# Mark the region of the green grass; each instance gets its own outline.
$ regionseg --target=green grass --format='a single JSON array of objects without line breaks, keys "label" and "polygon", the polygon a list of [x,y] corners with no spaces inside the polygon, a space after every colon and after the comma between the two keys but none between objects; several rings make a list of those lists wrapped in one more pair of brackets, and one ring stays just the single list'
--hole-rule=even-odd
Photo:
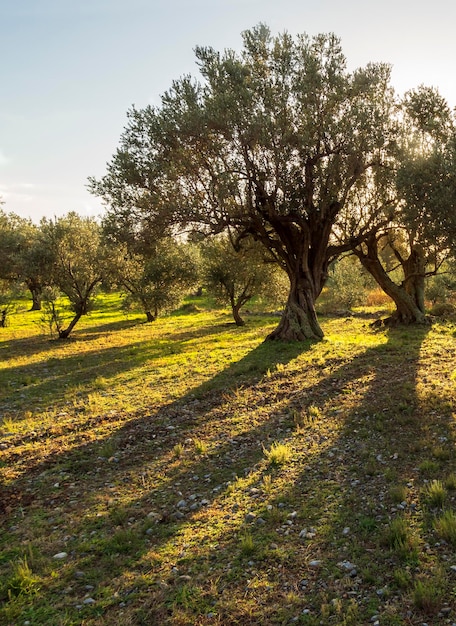
[{"label": "green grass", "polygon": [[289,444],[278,442],[273,442],[268,449],[264,448],[263,450],[266,458],[271,465],[282,465],[288,463],[292,459],[293,455],[293,451]]},{"label": "green grass", "polygon": [[90,316],[83,318],[69,341],[52,341],[38,329],[39,314],[20,310],[0,332],[0,623],[85,626],[155,624],[170,626],[261,624],[366,625],[377,615],[381,624],[405,626],[411,621],[442,626],[456,617],[439,611],[454,604],[454,583],[450,569],[456,534],[455,385],[456,333],[450,322],[422,328],[371,331],[369,310],[360,310],[351,318],[323,317],[324,340],[302,344],[262,343],[278,319],[259,312],[246,316],[246,327],[235,327],[227,310],[213,309],[205,299],[190,299],[188,307],[148,325],[138,312],[126,319],[118,309],[117,295],[103,296]]},{"label": "green grass", "polygon": [[453,546],[456,546],[456,514],[453,510],[448,510],[435,519],[434,526],[437,533],[440,537],[449,543]]},{"label": "green grass", "polygon": [[432,508],[442,507],[447,497],[447,492],[443,484],[440,480],[433,480],[423,488],[423,494],[425,502]]}]

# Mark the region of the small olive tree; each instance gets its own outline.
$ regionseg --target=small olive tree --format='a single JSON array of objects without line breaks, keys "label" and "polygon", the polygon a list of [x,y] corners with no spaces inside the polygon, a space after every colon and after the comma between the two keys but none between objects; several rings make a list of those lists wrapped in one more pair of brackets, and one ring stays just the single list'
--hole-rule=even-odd
[{"label": "small olive tree", "polygon": [[178,306],[184,296],[198,283],[198,260],[196,251],[191,245],[180,243],[169,236],[158,241],[145,252],[141,253],[131,253],[125,246],[122,256],[122,261],[117,267],[115,274],[117,283],[125,289],[127,293],[124,305],[128,306],[133,303],[141,305],[148,322],[155,321],[160,312],[168,311]]},{"label": "small olive tree", "polygon": [[219,301],[230,305],[236,325],[241,326],[245,323],[239,312],[242,307],[255,296],[264,295],[276,301],[281,291],[283,292],[285,273],[268,257],[264,247],[252,240],[243,242],[240,248],[236,250],[227,234],[209,239],[201,245],[203,281],[208,292],[216,296]]},{"label": "small olive tree", "polygon": [[331,306],[338,308],[339,307],[350,310],[355,306],[362,304],[367,296],[368,287],[371,286],[372,281],[353,256],[345,256],[335,261],[330,267],[328,283],[327,282],[329,298]]},{"label": "small olive tree", "polygon": [[71,211],[65,216],[53,220],[43,219],[40,225],[41,243],[50,254],[52,265],[51,275],[52,279],[52,284],[68,297],[74,316],[66,328],[59,326],[57,330],[60,339],[68,338],[81,316],[89,312],[97,288],[108,274],[112,271],[113,253],[102,241],[100,225],[92,218],[84,218]]}]

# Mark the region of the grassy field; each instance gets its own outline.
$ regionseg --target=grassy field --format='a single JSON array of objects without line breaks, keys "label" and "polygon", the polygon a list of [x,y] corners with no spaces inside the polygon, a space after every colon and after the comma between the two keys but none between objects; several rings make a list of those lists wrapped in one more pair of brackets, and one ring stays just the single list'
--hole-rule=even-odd
[{"label": "grassy field", "polygon": [[51,340],[39,331],[39,313],[23,312],[12,316],[10,327],[0,330],[0,548],[0,625],[173,625],[271,625],[275,624],[411,626],[456,624],[456,325],[438,320],[432,326],[374,331],[369,324],[375,318],[366,311],[347,317],[322,318],[325,340],[306,344],[263,343],[264,336],[278,323],[275,316],[250,315],[244,328],[235,327],[226,311],[206,309],[202,300],[152,324],[145,324],[139,315],[124,316],[118,312],[116,296],[104,296],[103,305],[83,320],[68,341]]}]

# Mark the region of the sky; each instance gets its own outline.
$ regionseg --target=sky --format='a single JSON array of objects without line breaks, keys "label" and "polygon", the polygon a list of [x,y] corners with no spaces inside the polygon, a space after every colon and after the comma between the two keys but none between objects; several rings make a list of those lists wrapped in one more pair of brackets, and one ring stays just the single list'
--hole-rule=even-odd
[{"label": "sky", "polygon": [[456,38],[454,34],[456,7],[454,0],[385,0],[373,3],[361,0],[0,0],[0,197],[4,202],[3,209],[38,222],[44,216],[51,218],[75,211],[85,216],[102,216],[102,202],[87,191],[87,177],[101,178],[119,142],[129,108],[160,104],[160,95],[170,87],[173,80],[185,74],[198,75],[194,52],[195,45],[210,46],[219,50],[241,48],[241,33],[263,21],[274,34],[281,32],[315,34],[332,32],[339,36],[350,71],[373,61],[392,64],[392,83],[399,95],[422,84],[438,88],[451,107],[456,107]]}]

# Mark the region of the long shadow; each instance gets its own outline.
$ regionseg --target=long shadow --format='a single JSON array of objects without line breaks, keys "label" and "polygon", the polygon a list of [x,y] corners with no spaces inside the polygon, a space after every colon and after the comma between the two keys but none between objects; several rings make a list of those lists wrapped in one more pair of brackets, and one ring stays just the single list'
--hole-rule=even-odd
[{"label": "long shadow", "polygon": [[[98,376],[102,376],[108,386],[110,379],[122,373],[153,361],[157,357],[162,357],[168,349],[174,354],[183,351],[186,342],[206,337],[215,336],[226,331],[224,325],[206,325],[201,329],[174,334],[166,333],[158,340],[153,340],[148,337],[121,347],[95,348],[80,355],[66,356],[66,343],[56,340],[52,345],[53,357],[42,362],[3,368],[0,372],[0,377],[8,381],[9,385],[0,390],[0,398],[7,409],[23,406],[28,397],[28,410],[32,409],[34,398],[52,396],[53,405],[57,408],[65,405],[65,397],[77,390],[81,400],[92,391],[91,384]],[[23,350],[24,354],[30,353],[28,340],[13,340],[8,350],[8,355],[13,354],[17,357],[17,350]],[[96,340],[97,334],[75,336],[74,342],[86,340]],[[42,352],[51,348],[47,340],[41,347]],[[58,355],[61,351],[65,364],[64,371]],[[111,325],[107,325],[105,334],[109,336]],[[56,389],[61,389],[60,398],[56,394]],[[39,351],[34,349],[35,354]]]},{"label": "long shadow", "polygon": [[[181,427],[185,430],[191,430],[196,424],[204,420],[204,412],[208,408],[213,409],[225,401],[227,392],[240,386],[253,386],[265,372],[272,371],[279,365],[284,365],[312,344],[289,343],[277,344],[265,343],[261,344],[238,361],[231,364],[217,375],[197,386],[190,388],[188,392],[176,401],[169,403],[157,411],[146,414],[141,410],[106,440],[98,440],[94,443],[77,445],[68,452],[54,454],[49,458],[43,458],[41,453],[36,455],[37,463],[29,465],[27,472],[9,490],[15,492],[15,499],[18,498],[17,489],[19,483],[52,467],[73,467],[75,472],[79,474],[84,464],[91,468],[99,453],[99,449],[113,441],[116,448],[121,448],[131,441],[132,435],[137,438],[139,447],[152,436],[164,431],[165,425],[174,428]],[[97,372],[103,372],[103,376],[108,377],[127,367],[125,355],[134,349],[134,364],[138,365],[138,359],[144,361],[151,357],[151,347],[143,347],[140,356],[134,346],[129,345],[123,349],[108,349],[103,352],[103,359],[91,368],[94,378]],[[46,438],[46,431],[21,436],[21,440],[30,444],[37,443]],[[193,405],[196,401],[201,408],[190,416],[182,411],[189,403]],[[113,419],[110,415],[94,417],[92,421],[98,424]],[[78,362],[78,356],[65,359],[66,370],[72,371],[72,361]],[[79,416],[75,418],[78,431],[84,427],[84,419]],[[77,387],[78,381],[77,377],[71,381],[73,386]],[[159,350],[160,355],[164,349],[162,345]],[[48,384],[50,389],[53,384],[51,380]],[[136,464],[133,458],[130,463]],[[172,350],[176,350],[174,342]],[[46,388],[42,384],[41,391]],[[85,424],[89,423],[90,417]]]},{"label": "long shadow", "polygon": [[[265,343],[211,381],[189,392],[186,396],[152,414],[131,420],[109,438],[113,446],[113,460],[99,458],[100,442],[84,445],[37,464],[28,475],[21,477],[14,486],[18,489],[44,471],[50,474],[42,480],[55,481],[55,472],[63,470],[70,479],[82,482],[85,473],[96,479],[97,489],[89,494],[77,491],[77,507],[90,512],[110,483],[121,492],[123,483],[131,481],[132,491],[142,491],[144,495],[105,509],[105,517],[92,519],[94,533],[113,522],[113,511],[123,529],[132,527],[141,535],[146,528],[135,512],[155,508],[157,512],[143,540],[134,547],[134,564],[127,549],[125,559],[112,556],[118,545],[109,539],[90,544],[84,557],[80,557],[77,541],[69,543],[77,569],[104,558],[114,577],[126,570],[141,570],[143,555],[170,545],[187,552],[176,565],[178,576],[157,566],[152,578],[157,582],[165,578],[165,584],[149,589],[148,598],[136,612],[137,623],[144,619],[173,624],[173,609],[179,609],[179,590],[184,585],[199,589],[212,598],[222,624],[239,624],[246,618],[241,597],[237,608],[232,595],[237,593],[236,580],[245,575],[247,593],[254,599],[259,590],[249,590],[248,580],[262,577],[283,594],[294,591],[305,609],[307,597],[325,591],[346,598],[361,593],[376,611],[387,613],[391,607],[391,600],[376,593],[392,584],[391,554],[374,570],[370,554],[390,516],[410,514],[418,509],[399,508],[388,501],[387,480],[404,481],[412,485],[418,480],[415,466],[422,451],[415,447],[417,435],[428,436],[428,425],[422,418],[416,384],[421,345],[426,335],[425,329],[403,339],[414,344],[405,363],[401,346],[401,331],[391,331],[387,344],[364,351],[347,363],[339,363],[329,372],[322,370],[320,380],[311,386],[302,379],[297,387],[277,366],[296,358],[302,349],[299,345],[282,346],[282,353],[273,355]],[[264,461],[262,446],[275,439],[292,442],[296,437],[305,439],[309,452],[284,470],[271,468]],[[174,447],[197,432],[202,432],[209,419],[216,426],[210,449],[201,456],[186,453],[185,463],[171,457]],[[219,509],[226,512],[227,520],[222,532],[201,545],[184,546],[191,523],[208,523]],[[250,617],[250,624],[272,624],[271,609],[277,621],[286,610],[265,594]],[[239,533],[248,529],[261,549],[249,560],[239,548]],[[246,489],[241,489],[242,508],[234,513],[232,481],[235,474],[246,479]],[[205,579],[198,579],[198,569],[217,550],[217,564]],[[187,491],[196,476],[195,489],[201,492],[192,510],[190,493],[178,493],[184,484]],[[348,528],[361,530],[366,527],[365,542],[355,546]],[[289,473],[288,485],[277,494],[272,489],[284,471]],[[337,416],[338,432],[326,431],[324,424],[326,415]],[[161,480],[153,479],[153,492],[148,487],[147,467],[150,461]],[[226,382],[243,385],[243,394],[226,395]],[[68,502],[63,489],[53,496],[51,507]],[[302,527],[315,527],[314,537],[299,537]],[[176,506],[163,510],[160,505],[170,500],[170,491],[175,494]],[[356,574],[346,572],[344,562],[355,563]],[[251,413],[262,416],[245,424],[250,404]],[[271,578],[271,558],[276,555],[278,566]],[[298,415],[304,416],[299,433],[294,432]],[[273,486],[268,494],[264,477],[269,475]],[[440,423],[441,432],[449,436],[446,421]],[[199,620],[198,608],[185,607]],[[317,615],[322,606],[310,606],[308,610]],[[247,510],[254,520],[263,520],[261,525],[244,517]],[[186,500],[186,505],[178,506],[178,498]],[[87,529],[87,517],[80,526]]]},{"label": "long shadow", "polygon": [[[414,335],[414,348],[404,363],[395,331],[387,344],[366,351],[347,365],[343,365],[310,389],[295,394],[288,407],[291,414],[311,406],[320,408],[322,415],[302,430],[300,437],[305,437],[309,447],[308,459],[294,462],[287,485],[278,495],[268,498],[264,477],[276,479],[281,472],[261,463],[261,455],[253,453],[250,447],[241,457],[252,480],[248,483],[250,499],[239,516],[229,514],[230,490],[223,488],[217,491],[218,506],[228,505],[225,510],[234,523],[226,523],[223,533],[204,546],[192,546],[185,558],[180,559],[176,575],[166,578],[171,589],[155,593],[146,607],[138,610],[138,615],[172,624],[172,612],[164,612],[165,599],[179,609],[180,590],[185,583],[194,589],[210,589],[211,583],[218,585],[217,593],[211,592],[222,624],[237,624],[247,617],[242,606],[246,596],[258,597],[258,587],[254,585],[233,602],[234,589],[229,582],[217,583],[229,572],[237,579],[271,580],[271,558],[275,554],[278,560],[276,586],[285,591],[301,596],[301,606],[320,619],[324,616],[322,606],[309,606],[305,596],[322,596],[348,598],[363,595],[363,601],[371,606],[371,616],[359,616],[359,623],[365,623],[376,613],[383,613],[387,621],[404,601],[404,594],[399,594],[393,602],[385,590],[394,586],[392,563],[408,567],[416,557],[412,550],[406,556],[384,548],[384,563],[372,563],[373,546],[378,545],[385,527],[393,517],[418,515],[416,504],[417,489],[412,486],[418,478],[415,466],[421,454],[414,454],[414,441],[427,431],[427,424],[423,422],[415,391],[421,343],[427,334],[425,330]],[[288,434],[292,422],[283,421],[284,408],[281,404],[279,412],[273,411],[264,422],[244,435],[244,439],[263,441],[273,434],[287,441],[294,438]],[[177,542],[176,551],[184,550],[189,534],[184,535],[182,528],[191,527],[192,513],[187,513],[185,521],[175,524],[171,533],[163,538],[158,532],[154,548]],[[250,624],[271,624],[287,618],[286,611],[276,604],[273,608],[276,612],[272,620],[271,608],[263,598],[256,606],[256,615],[249,614]],[[411,485],[406,505],[388,501],[388,482],[393,478]],[[195,463],[184,472],[197,474],[232,457],[228,449],[218,446],[211,463]],[[337,412],[340,426],[338,433],[322,435],[321,422],[330,411]],[[248,530],[253,536],[254,544],[261,547],[252,555],[243,556],[240,546],[240,533]],[[216,562],[218,567],[212,566],[211,581],[198,579],[197,574],[201,561]],[[361,395],[361,401],[346,413],[343,408],[351,394]],[[403,390],[403,402],[398,404],[401,394],[385,392],[385,384],[392,384]],[[339,620],[351,610],[348,600],[341,600]],[[207,515],[195,514],[198,523],[215,515],[214,506]],[[450,415],[439,427],[448,435]],[[181,475],[170,476],[170,483],[180,484]],[[365,539],[360,544],[351,538],[364,535]],[[283,385],[289,392],[289,381],[283,380]],[[302,535],[304,526],[312,531]],[[218,557],[211,561],[215,549]]]}]

